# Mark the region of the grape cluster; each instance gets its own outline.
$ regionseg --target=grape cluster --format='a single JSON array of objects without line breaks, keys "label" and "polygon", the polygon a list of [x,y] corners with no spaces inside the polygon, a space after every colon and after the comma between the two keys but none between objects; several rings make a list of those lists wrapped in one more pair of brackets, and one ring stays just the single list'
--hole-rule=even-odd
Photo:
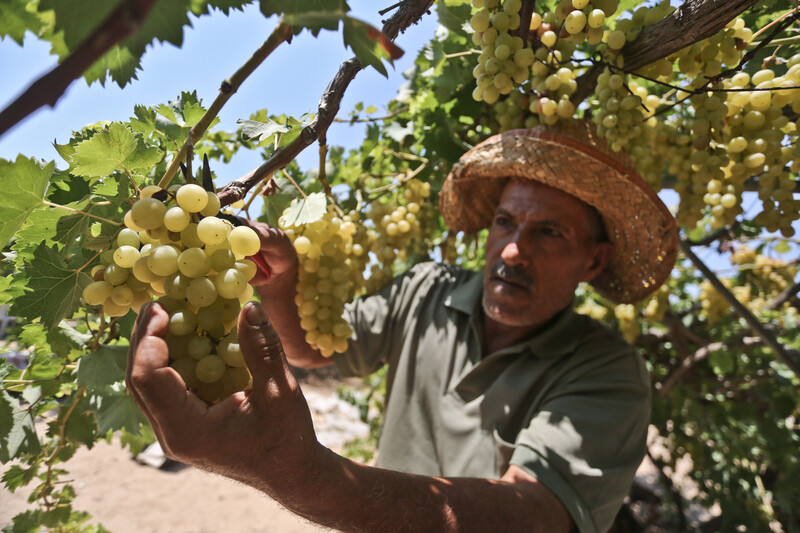
[{"label": "grape cluster", "polygon": [[[793,192],[797,182],[792,176],[792,169],[800,167],[800,150],[797,143],[798,124],[789,120],[782,109],[789,105],[800,110],[797,98],[800,94],[797,89],[769,91],[764,89],[800,85],[800,55],[791,59],[783,76],[777,76],[774,69],[764,69],[757,72],[751,77],[742,71],[726,82],[727,87],[739,88],[743,91],[728,93],[728,133],[727,144],[732,164],[730,170],[732,180],[741,183],[757,175],[759,186],[759,197],[762,202],[762,211],[755,219],[770,231],[781,231],[786,238],[795,234],[791,224],[800,217],[800,201],[794,198]],[[784,143],[787,136],[792,142]]]},{"label": "grape cluster", "polygon": [[640,325],[637,308],[634,304],[619,304],[615,306],[614,311],[618,324],[618,328],[624,338],[630,343],[634,343],[638,337],[640,332]]},{"label": "grape cluster", "polygon": [[500,96],[511,93],[515,83],[520,84],[526,81],[529,75],[528,69],[534,60],[533,51],[525,46],[523,40],[518,36],[512,36],[508,31],[518,29],[520,25],[520,17],[519,12],[522,4],[522,0],[473,0],[473,6],[479,10],[471,17],[470,25],[474,32],[473,43],[482,47],[478,62],[473,72],[477,84],[472,97],[477,101],[484,101],[489,104],[495,103]]},{"label": "grape cluster", "polygon": [[644,115],[642,106],[643,100],[640,95],[630,90],[623,75],[613,73],[607,66],[598,77],[597,88],[597,104],[600,108],[593,116],[593,120],[597,126],[597,134],[607,140],[609,146],[615,151],[620,151],[633,139],[641,134]]},{"label": "grape cluster", "polygon": [[393,277],[392,266],[396,258],[405,259],[410,245],[421,236],[422,227],[421,222],[422,208],[430,194],[430,184],[416,179],[411,179],[405,183],[401,203],[398,197],[393,204],[374,202],[367,208],[367,217],[375,228],[376,235],[371,249],[379,262],[372,265],[369,277],[366,282],[366,292],[371,293],[386,285]]},{"label": "grape cluster", "polygon": [[353,262],[349,256],[359,252],[358,257],[366,255],[359,245],[353,243],[353,236],[358,228],[350,216],[344,220],[338,216],[333,207],[329,206],[327,211],[321,219],[307,224],[288,224],[283,216],[279,221],[279,226],[292,241],[298,256],[299,266],[295,300],[307,343],[326,357],[332,356],[334,352],[344,352],[347,347],[347,341],[352,334],[352,330],[343,317],[344,305],[354,294]]},{"label": "grape cluster", "polygon": [[[753,293],[749,307],[755,311],[759,311],[771,301],[783,292],[792,284],[797,273],[797,266],[779,259],[759,254],[754,250],[746,246],[739,246],[731,256],[731,262],[739,267],[742,277],[742,281],[752,288]],[[783,305],[786,310],[790,307],[789,301]]]},{"label": "grape cluster", "polygon": [[169,314],[168,339],[171,366],[180,374],[187,386],[209,403],[248,386],[250,377],[239,348],[236,326],[241,305],[252,298],[253,290],[248,282],[256,273],[256,264],[245,257],[260,252],[260,240],[254,230],[245,226],[234,227],[229,221],[217,217],[220,205],[216,195],[195,184],[186,184],[166,191],[155,186],[145,187],[124,218],[126,227],[118,232],[112,249],[102,255],[104,265],[94,272],[95,280],[84,289],[83,298],[90,305],[101,305],[108,316],[123,316],[130,308],[137,312],[143,303],[155,296]]}]

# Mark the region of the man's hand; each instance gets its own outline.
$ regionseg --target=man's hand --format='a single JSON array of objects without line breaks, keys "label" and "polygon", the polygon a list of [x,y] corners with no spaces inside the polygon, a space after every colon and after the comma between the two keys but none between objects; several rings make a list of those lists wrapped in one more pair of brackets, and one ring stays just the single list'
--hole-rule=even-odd
[{"label": "man's hand", "polygon": [[165,340],[168,329],[168,315],[158,303],[152,303],[143,307],[136,324],[128,356],[127,385],[136,402],[150,421],[165,452],[172,458],[240,480],[268,492],[270,480],[303,463],[318,446],[308,406],[287,363],[278,337],[272,328],[261,305],[253,302],[245,305],[240,315],[238,327],[240,345],[253,379],[252,390],[237,393],[211,407],[187,389],[179,374],[168,366],[168,352]]},{"label": "man's hand", "polygon": [[298,261],[296,253],[292,244],[288,237],[280,230],[259,222],[245,221],[247,225],[254,229],[261,239],[261,248],[260,253],[270,270],[269,278],[260,270],[250,282],[254,286],[258,287],[266,285],[286,283],[293,283],[297,269]]}]

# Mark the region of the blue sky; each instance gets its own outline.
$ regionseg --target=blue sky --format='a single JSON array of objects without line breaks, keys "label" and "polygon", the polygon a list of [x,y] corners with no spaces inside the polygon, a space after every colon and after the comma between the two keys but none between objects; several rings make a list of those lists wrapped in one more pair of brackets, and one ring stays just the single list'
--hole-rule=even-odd
[{"label": "blue sky", "polygon": [[[207,107],[215,97],[221,81],[233,73],[267,37],[277,23],[277,17],[266,19],[254,5],[241,12],[233,12],[228,18],[218,12],[199,18],[192,18],[192,28],[184,28],[184,43],[180,49],[171,45],[152,45],[143,57],[138,79],[122,89],[110,81],[103,88],[98,82],[89,87],[82,79],[76,80],[53,108],[42,108],[0,138],[0,158],[15,159],[18,154],[56,161],[60,167],[66,166],[52,147],[52,141],[67,142],[72,131],[97,121],[128,120],[136,104],[160,104],[174,99],[183,91],[195,90]],[[245,118],[258,109],[267,108],[270,113],[298,116],[316,109],[320,97],[342,62],[353,55],[344,47],[340,33],[322,31],[317,39],[305,31],[288,44],[283,44],[257,69],[221,111],[216,129],[235,130],[237,118]],[[363,70],[351,84],[342,102],[340,116],[345,116],[359,100],[381,109],[392,99],[403,80],[402,72],[412,66],[416,53],[432,36],[436,26],[435,14],[431,14],[399,36],[396,43],[407,52],[389,70],[388,80],[373,69]],[[0,106],[5,107],[31,83],[56,65],[55,57],[49,54],[49,46],[28,34],[22,48],[9,38],[0,41],[0,72],[6,82],[0,85]],[[227,167],[213,166],[223,183],[239,177],[260,164],[263,158],[259,152],[240,151]],[[360,143],[363,127],[333,124],[328,132],[328,143],[353,147]],[[380,27],[382,17],[377,11],[387,5],[364,0],[350,0],[351,15]],[[317,167],[317,151],[315,145],[305,150],[298,159],[303,168]]]}]

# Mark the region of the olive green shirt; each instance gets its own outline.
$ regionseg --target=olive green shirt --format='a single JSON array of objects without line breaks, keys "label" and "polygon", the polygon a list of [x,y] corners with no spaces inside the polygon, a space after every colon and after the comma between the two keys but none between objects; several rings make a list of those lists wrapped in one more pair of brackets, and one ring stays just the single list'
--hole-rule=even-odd
[{"label": "olive green shirt", "polygon": [[427,475],[459,477],[500,478],[512,463],[530,472],[561,500],[581,532],[604,532],[609,528],[626,495],[645,452],[645,442],[650,415],[650,390],[648,373],[640,355],[616,333],[569,308],[556,316],[546,330],[519,344],[482,357],[482,274],[433,263],[419,264],[378,293],[351,303],[346,310],[354,332],[348,351],[334,358],[343,376],[366,376],[388,363],[388,398],[378,460],[379,467]]}]

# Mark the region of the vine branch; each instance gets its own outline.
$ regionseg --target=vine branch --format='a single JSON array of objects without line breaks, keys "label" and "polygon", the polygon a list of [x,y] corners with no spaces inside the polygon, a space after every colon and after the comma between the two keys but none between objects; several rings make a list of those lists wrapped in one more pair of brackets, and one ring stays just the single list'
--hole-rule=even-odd
[{"label": "vine branch", "polygon": [[[289,164],[301,152],[326,132],[337,114],[344,92],[356,75],[363,67],[355,57],[344,62],[324,92],[320,100],[317,114],[311,123],[307,125],[295,139],[274,151],[267,161],[247,174],[223,187],[218,194],[222,206],[228,205],[244,197],[251,188],[268,176]],[[383,26],[382,31],[389,39],[394,40],[398,34],[420,19],[429,9],[434,0],[406,0],[396,5],[398,9]]]},{"label": "vine branch", "polygon": [[680,237],[679,242],[682,251],[703,274],[717,291],[732,307],[737,314],[745,320],[750,327],[764,342],[774,352],[776,356],[794,372],[796,376],[800,377],[800,352],[788,348],[781,344],[773,334],[742,304],[711,270],[693,251],[690,244],[684,239]]},{"label": "vine branch", "polygon": [[36,110],[46,105],[53,107],[73,81],[79,77],[111,48],[136,32],[147,17],[156,0],[125,0],[87,37],[85,41],[62,62],[33,83],[15,100],[0,112],[0,137],[6,132]]},{"label": "vine branch", "polygon": [[211,124],[227,101],[256,68],[282,43],[291,39],[291,26],[281,22],[264,42],[233,75],[222,82],[217,97],[197,124],[191,129],[186,141],[174,158],[159,182],[160,188],[166,188],[179,167],[186,157],[189,146],[197,143]]}]

